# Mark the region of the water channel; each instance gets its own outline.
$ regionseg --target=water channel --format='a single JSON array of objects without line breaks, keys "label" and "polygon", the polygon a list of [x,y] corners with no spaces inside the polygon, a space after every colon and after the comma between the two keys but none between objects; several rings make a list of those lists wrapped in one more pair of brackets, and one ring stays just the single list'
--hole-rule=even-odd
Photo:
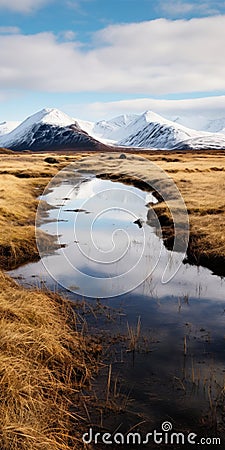
[{"label": "water channel", "polygon": [[[155,228],[148,224],[147,216],[149,205],[157,201],[152,194],[122,183],[101,179],[87,173],[82,175],[74,173],[74,178],[62,179],[48,189],[40,199],[50,205],[47,214],[39,210],[37,228],[58,238],[59,248],[47,253],[43,251],[41,260],[21,267],[9,273],[27,287],[42,284],[67,295],[75,302],[85,299],[93,310],[101,303],[112,314],[96,316],[90,315],[90,332],[110,336],[127,336],[129,341],[118,340],[115,345],[105,356],[107,363],[112,364],[112,375],[118,378],[123,396],[127,398],[127,411],[124,416],[117,414],[113,422],[106,418],[104,425],[115,430],[118,426],[125,431],[142,420],[150,428],[169,420],[176,428],[187,429],[203,434],[211,427],[218,428],[223,425],[223,392],[225,376],[225,281],[204,268],[181,263],[178,271],[173,275],[174,268],[171,264],[171,280],[167,283],[162,283],[162,274],[170,259],[170,253],[163,244],[162,238]],[[104,377],[99,376],[97,389],[106,383]],[[138,340],[131,347],[131,330]]]}]

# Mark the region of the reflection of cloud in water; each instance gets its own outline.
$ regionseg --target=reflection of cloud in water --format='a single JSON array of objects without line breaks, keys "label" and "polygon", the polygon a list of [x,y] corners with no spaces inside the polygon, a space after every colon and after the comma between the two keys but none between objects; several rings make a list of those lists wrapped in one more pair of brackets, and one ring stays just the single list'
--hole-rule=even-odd
[{"label": "reflection of cloud in water", "polygon": [[[67,185],[68,193],[65,192],[65,186],[62,187],[61,195],[66,197],[66,205],[50,211],[50,217],[55,221],[42,225],[42,230],[57,236],[60,244],[67,244],[66,248],[58,252],[61,258],[55,260],[43,258],[43,262],[53,278],[67,288],[75,283],[85,295],[110,295],[116,295],[131,290],[141,283],[152,271],[157,262],[163,244],[152,240],[153,230],[147,225],[140,230],[133,222],[138,218],[146,220],[147,214],[146,201],[153,201],[155,197],[136,188],[105,180],[93,179],[81,184],[79,188],[70,195],[71,186]],[[46,201],[54,203],[53,192],[46,196]],[[89,211],[88,215],[75,211],[79,208]],[[58,198],[60,194],[60,186],[57,186],[55,194]],[[100,277],[103,287],[99,290],[99,279]],[[73,280],[68,281],[70,275]],[[98,276],[98,272],[104,275]]]},{"label": "reflection of cloud in water", "polygon": [[[68,293],[74,301],[84,293],[93,297],[99,296],[108,297],[117,290],[123,295],[102,301],[115,308],[122,308],[124,316],[120,316],[119,333],[127,334],[127,322],[135,327],[137,323],[137,317],[141,316],[141,335],[150,339],[149,353],[137,353],[134,360],[128,354],[124,354],[125,364],[121,364],[120,371],[125,377],[139,410],[153,417],[158,414],[158,418],[177,415],[178,419],[184,414],[187,425],[187,410],[190,415],[190,426],[193,426],[193,414],[208,403],[202,388],[195,391],[192,379],[192,369],[203,380],[210,380],[211,372],[218,382],[224,379],[224,364],[225,282],[205,268],[186,265],[181,265],[175,276],[166,284],[161,283],[162,274],[168,262],[170,271],[172,275],[181,255],[175,254],[172,261],[161,239],[154,234],[154,229],[145,224],[142,230],[133,224],[131,218],[133,213],[145,219],[147,211],[145,207],[146,197],[145,193],[141,193],[137,201],[133,202],[134,192],[130,197],[127,193],[127,186],[120,190],[119,199],[115,188],[117,184],[100,180],[93,180],[84,183],[79,187],[69,193],[70,184],[58,186],[44,198],[51,204],[57,204],[61,198],[69,198],[60,210],[49,210],[50,218],[66,219],[70,222],[48,223],[42,225],[42,229],[53,234],[59,234],[59,243],[68,243],[66,248],[58,250],[53,254],[36,263],[26,265],[10,273],[15,276],[22,275],[29,282],[35,285],[37,279],[32,275],[38,275],[40,280],[46,280],[48,286],[53,287],[56,279],[65,288],[77,290],[76,294]],[[96,214],[109,207],[109,203],[113,210],[102,215],[96,222],[91,236],[90,227]],[[64,211],[64,209],[82,207],[92,212],[88,215]],[[116,326],[114,322],[105,323],[103,317],[99,327],[106,327],[107,334],[111,329],[114,336]],[[96,194],[102,185],[113,188],[109,202],[107,191],[97,197]],[[132,292],[127,295],[127,286],[135,287],[140,280],[145,280]],[[184,358],[184,336],[187,336],[187,354]],[[129,213],[114,208],[115,206],[127,209]],[[131,270],[140,259],[136,272]],[[94,196],[99,200],[91,207]],[[185,385],[185,392],[176,378]],[[85,198],[88,198],[87,204],[82,205]],[[94,261],[100,257],[100,263]],[[96,301],[92,298],[92,305]],[[109,257],[113,259],[110,264]]]},{"label": "reflection of cloud in water", "polygon": [[[200,298],[208,298],[224,300],[225,283],[218,277],[212,276],[209,270],[188,265],[182,265],[177,273],[169,283],[162,284],[161,279],[167,263],[169,263],[169,274],[173,274],[179,262],[180,255],[173,254],[173,261],[170,257],[171,253],[165,249],[161,239],[155,235],[153,228],[145,224],[141,230],[133,222],[134,217],[141,217],[145,220],[147,215],[146,200],[150,201],[155,198],[150,194],[143,192],[136,188],[105,180],[94,178],[75,187],[69,184],[62,184],[56,187],[43,198],[50,204],[58,203],[60,199],[65,199],[63,207],[49,211],[50,219],[58,219],[59,222],[46,223],[41,226],[42,230],[58,236],[59,244],[67,244],[67,248],[57,251],[57,256],[53,255],[42,259],[52,277],[68,288],[73,285],[79,286],[79,291],[92,296],[99,295],[99,284],[103,282],[102,292],[108,296],[118,293],[123,293],[141,283],[135,292],[161,297],[166,295],[173,296],[196,296]],[[77,212],[68,212],[64,209],[74,209],[83,207],[91,213],[87,214]],[[82,272],[85,278],[82,281]],[[69,222],[61,222],[62,219]]]}]

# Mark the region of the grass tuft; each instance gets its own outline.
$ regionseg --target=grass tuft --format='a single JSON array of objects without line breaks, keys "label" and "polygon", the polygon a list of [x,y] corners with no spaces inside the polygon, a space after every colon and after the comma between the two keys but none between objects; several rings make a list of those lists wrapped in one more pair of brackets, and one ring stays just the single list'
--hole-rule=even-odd
[{"label": "grass tuft", "polygon": [[32,290],[28,291],[19,286],[0,271],[0,407],[1,411],[0,422],[0,433],[1,449],[10,450],[67,450],[73,444],[72,448],[79,448],[79,436],[76,431],[80,418],[70,412],[72,402],[77,405],[80,391],[82,386],[87,386],[96,367],[94,355],[96,350],[93,344],[76,331],[76,317],[69,303],[56,295]]}]

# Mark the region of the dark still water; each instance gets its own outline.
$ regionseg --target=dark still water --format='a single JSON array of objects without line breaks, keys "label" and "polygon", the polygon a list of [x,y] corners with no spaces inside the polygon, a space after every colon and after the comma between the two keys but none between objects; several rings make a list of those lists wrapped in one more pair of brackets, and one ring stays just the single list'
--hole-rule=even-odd
[{"label": "dark still water", "polygon": [[[41,199],[51,205],[46,218],[40,210],[37,219],[38,229],[57,236],[61,248],[49,254],[43,253],[40,262],[25,265],[9,273],[26,285],[39,285],[43,283],[51,289],[56,289],[65,293],[76,302],[85,299],[86,318],[90,332],[110,340],[104,358],[112,368],[110,394],[117,407],[117,415],[100,415],[94,420],[113,432],[118,428],[127,432],[132,426],[150,430],[168,420],[177,431],[190,430],[201,435],[223,433],[224,422],[225,339],[225,282],[206,269],[182,264],[183,255],[176,253],[171,260],[171,252],[167,251],[158,232],[147,224],[148,205],[157,202],[153,195],[124,184],[98,179],[91,175],[74,173],[70,178],[63,178],[52,184]],[[96,382],[96,392],[105,399],[108,365],[100,374]],[[167,267],[169,282],[162,282],[162,275]]]}]

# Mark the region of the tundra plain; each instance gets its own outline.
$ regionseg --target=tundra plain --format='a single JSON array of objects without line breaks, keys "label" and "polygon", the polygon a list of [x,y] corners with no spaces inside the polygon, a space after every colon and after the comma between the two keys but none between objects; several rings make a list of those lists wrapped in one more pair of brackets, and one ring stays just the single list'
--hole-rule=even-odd
[{"label": "tundra plain", "polygon": [[[148,181],[152,175],[148,162],[154,162],[160,167],[174,180],[186,204],[190,223],[190,237],[187,255],[190,263],[203,265],[220,275],[225,275],[225,151],[199,152],[127,152],[124,159],[119,159],[119,153],[53,153],[49,154],[37,153],[15,153],[2,151],[0,158],[0,308],[1,330],[0,358],[1,374],[1,393],[0,397],[1,413],[0,436],[4,450],[46,450],[80,448],[79,432],[74,436],[74,420],[78,429],[80,421],[79,416],[71,416],[71,403],[76,402],[82,387],[88,385],[97,370],[97,360],[100,347],[77,331],[76,326],[77,318],[69,302],[47,291],[25,289],[9,278],[5,271],[39,258],[35,237],[35,217],[39,196],[53,176],[60,170],[69,164],[73,164],[75,169],[95,173],[99,176],[140,186],[140,180]],[[173,236],[173,225],[167,203],[162,200],[153,207],[161,225],[163,238],[166,246],[170,247]],[[48,249],[54,244],[48,235],[42,235]],[[43,204],[43,210],[47,209],[47,205]]]}]

